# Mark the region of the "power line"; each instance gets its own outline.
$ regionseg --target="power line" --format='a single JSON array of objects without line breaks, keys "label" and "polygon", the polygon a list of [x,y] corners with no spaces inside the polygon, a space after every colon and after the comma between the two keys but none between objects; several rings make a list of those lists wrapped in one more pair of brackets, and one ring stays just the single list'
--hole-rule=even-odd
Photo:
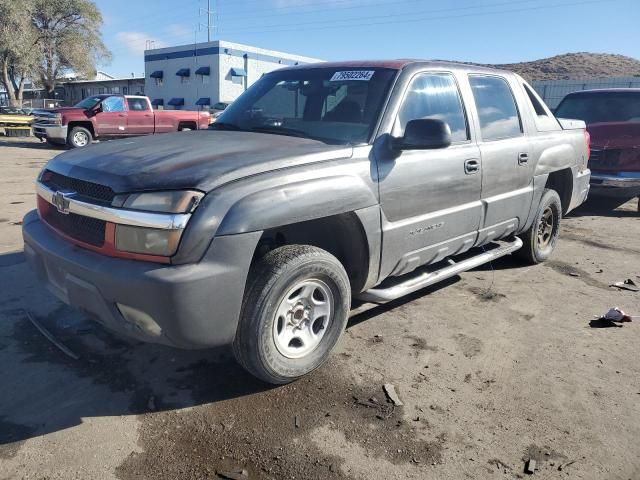
[{"label": "power line", "polygon": [[[256,30],[255,26],[251,27],[235,29],[224,29],[225,33],[240,33],[249,32],[257,34],[265,34],[285,32],[296,32],[302,29],[307,30],[321,30],[357,27],[366,27],[404,23],[428,22],[433,21],[472,17],[487,16],[538,10],[548,10],[572,6],[605,3],[601,0],[586,0],[518,8],[497,9],[492,11],[484,11],[466,13],[462,14],[433,16],[434,13],[452,12],[491,7],[509,6],[530,3],[535,0],[521,0],[517,1],[505,1],[482,5],[422,11],[418,12],[414,11],[400,14],[394,14],[326,21],[301,22],[272,25],[265,29]],[[186,34],[169,37],[175,40],[186,38]],[[407,0],[401,0],[394,2],[385,2],[385,5],[405,2]],[[127,47],[114,51],[126,51]],[[619,0],[607,0],[611,3]],[[372,5],[382,5],[380,2]],[[371,20],[381,20],[376,22]]]},{"label": "power line", "polygon": [[[414,23],[419,22],[471,17],[523,12],[525,11],[546,10],[571,6],[588,5],[588,4],[605,3],[605,0],[584,0],[580,1],[543,6],[528,7],[513,9],[499,10],[488,12],[479,12],[457,15],[445,15],[436,17],[428,16],[424,16],[416,18],[414,12],[403,14],[368,17],[368,19],[387,18],[390,16],[407,16],[411,18],[386,21],[359,23],[352,23],[354,20],[341,20],[310,22],[308,24],[300,24],[302,23],[274,25],[274,27],[297,27],[288,29],[264,29],[257,32],[254,27],[250,29],[238,29],[226,30],[226,32],[237,33],[251,32],[258,33],[269,33],[292,32],[299,31],[301,25],[303,25],[305,31],[312,30],[321,30],[358,27],[363,27],[384,25],[402,23]],[[318,23],[331,23],[331,25],[315,27]],[[336,22],[349,22],[345,24],[336,25]],[[616,2],[621,0],[609,0],[606,3]],[[511,5],[517,2],[509,2]],[[363,20],[362,17],[357,20]]]},{"label": "power line", "polygon": [[[403,13],[379,15],[367,17],[362,17],[342,19],[316,20],[309,22],[300,22],[276,25],[271,26],[295,26],[316,24],[323,23],[349,22],[353,20],[363,20],[396,17],[414,16],[421,14],[430,14],[448,12],[452,12],[479,9],[497,6],[513,5],[537,2],[537,0],[507,0],[503,1],[480,5],[460,7],[455,7],[431,10],[432,9],[407,12]],[[400,1],[374,3],[367,6],[384,6],[405,3],[412,0],[398,0]],[[254,25],[247,25],[245,29],[235,31],[253,30]],[[345,7],[338,10],[354,9],[352,7]],[[247,18],[263,18],[262,16],[246,17]],[[311,13],[317,13],[322,10],[319,10]],[[227,17],[223,18],[226,22]],[[334,9],[329,12],[333,13]],[[284,15],[292,15],[290,14],[281,14]]]}]

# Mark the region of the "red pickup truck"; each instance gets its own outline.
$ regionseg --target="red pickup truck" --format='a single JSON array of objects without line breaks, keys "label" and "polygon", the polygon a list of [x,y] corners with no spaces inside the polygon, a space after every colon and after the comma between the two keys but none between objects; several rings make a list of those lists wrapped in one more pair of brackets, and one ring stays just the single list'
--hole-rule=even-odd
[{"label": "red pickup truck", "polygon": [[81,148],[90,145],[93,140],[164,133],[187,130],[207,129],[211,120],[209,112],[186,111],[178,110],[154,111],[148,97],[142,96],[112,95],[97,95],[86,98],[74,106],[39,112],[32,126],[35,136],[53,144],[65,144],[73,148]]}]

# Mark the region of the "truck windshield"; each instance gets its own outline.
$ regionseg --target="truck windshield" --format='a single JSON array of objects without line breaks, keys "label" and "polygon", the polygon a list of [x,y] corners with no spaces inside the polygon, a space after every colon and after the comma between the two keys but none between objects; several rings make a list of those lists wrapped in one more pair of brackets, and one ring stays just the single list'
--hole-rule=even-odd
[{"label": "truck windshield", "polygon": [[559,118],[565,118],[583,120],[586,124],[601,123],[624,122],[640,122],[640,93],[624,92],[608,92],[606,93],[600,93],[569,95],[562,101],[556,110],[555,116]]},{"label": "truck windshield", "polygon": [[73,106],[78,108],[89,109],[95,106],[98,102],[102,100],[102,98],[97,96],[93,96],[95,97],[90,97],[86,98],[75,105]]},{"label": "truck windshield", "polygon": [[265,75],[226,109],[211,128],[250,131],[310,138],[333,144],[353,144],[366,143],[371,135],[397,70],[381,68],[325,68],[319,67],[276,71]]}]

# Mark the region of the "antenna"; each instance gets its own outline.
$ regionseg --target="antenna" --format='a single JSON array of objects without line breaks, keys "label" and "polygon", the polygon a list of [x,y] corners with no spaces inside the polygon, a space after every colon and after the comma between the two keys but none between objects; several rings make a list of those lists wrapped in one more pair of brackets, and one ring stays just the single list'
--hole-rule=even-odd
[{"label": "antenna", "polygon": [[213,19],[214,12],[212,4],[213,0],[207,0],[207,8],[205,9],[199,8],[199,15],[202,16],[203,14],[206,15],[207,21],[206,19],[206,24],[199,23],[198,28],[200,31],[201,27],[207,28],[207,42],[211,42],[211,34],[214,28]]}]

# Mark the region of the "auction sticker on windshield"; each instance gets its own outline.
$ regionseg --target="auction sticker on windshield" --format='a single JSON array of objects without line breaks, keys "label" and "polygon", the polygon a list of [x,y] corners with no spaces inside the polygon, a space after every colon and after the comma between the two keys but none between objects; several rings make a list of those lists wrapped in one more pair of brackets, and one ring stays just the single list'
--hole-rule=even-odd
[{"label": "auction sticker on windshield", "polygon": [[338,71],[340,72],[335,72],[330,81],[345,81],[349,80],[364,81],[369,81],[372,77],[375,72],[373,71]]}]

